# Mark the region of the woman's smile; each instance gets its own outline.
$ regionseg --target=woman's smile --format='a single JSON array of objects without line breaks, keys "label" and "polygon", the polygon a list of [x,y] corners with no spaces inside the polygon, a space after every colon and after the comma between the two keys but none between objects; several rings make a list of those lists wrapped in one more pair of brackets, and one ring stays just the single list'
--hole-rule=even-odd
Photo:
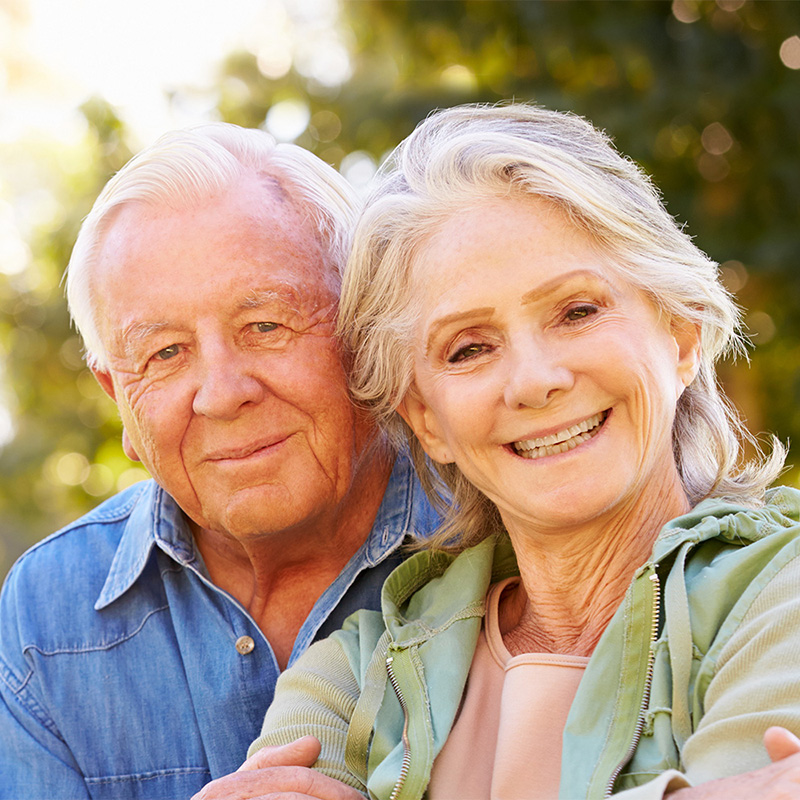
[{"label": "woman's smile", "polygon": [[509,446],[518,455],[528,459],[538,459],[548,456],[556,455],[570,451],[597,435],[608,416],[611,410],[607,409],[565,429],[542,437],[512,442]]}]

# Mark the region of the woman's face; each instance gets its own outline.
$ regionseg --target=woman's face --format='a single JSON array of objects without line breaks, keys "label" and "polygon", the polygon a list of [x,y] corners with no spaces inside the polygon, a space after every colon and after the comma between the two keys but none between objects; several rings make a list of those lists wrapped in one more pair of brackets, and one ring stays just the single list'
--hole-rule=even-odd
[{"label": "woman's face", "polygon": [[536,198],[498,199],[454,216],[430,239],[415,267],[412,288],[423,310],[415,336],[415,386],[400,409],[431,457],[438,462],[455,462],[465,476],[497,505],[510,531],[517,523],[543,530],[559,530],[622,511],[640,499],[660,503],[680,490],[671,446],[671,432],[677,399],[696,374],[698,359],[698,333],[692,325],[670,326],[640,292],[627,284],[598,252],[591,239],[552,204]]}]

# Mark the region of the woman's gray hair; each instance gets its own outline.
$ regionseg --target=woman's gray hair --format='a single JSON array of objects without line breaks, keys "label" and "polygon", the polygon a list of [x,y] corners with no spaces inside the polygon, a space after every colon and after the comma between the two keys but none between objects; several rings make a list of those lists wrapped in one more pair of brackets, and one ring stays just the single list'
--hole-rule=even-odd
[{"label": "woman's gray hair", "polygon": [[338,290],[350,243],[350,237],[360,205],[354,189],[337,171],[303,148],[290,144],[278,144],[270,134],[258,129],[247,129],[228,123],[209,123],[167,133],[132,159],[107,183],[83,223],[69,262],[66,279],[68,304],[73,321],[83,339],[89,366],[102,369],[106,366],[106,354],[99,333],[92,287],[93,269],[105,235],[120,208],[133,202],[173,210],[190,208],[230,189],[246,174],[265,175],[289,185],[285,187],[316,226],[328,256],[332,288]]},{"label": "woman's gray hair", "polygon": [[432,113],[395,151],[380,171],[355,234],[353,247],[343,283],[338,332],[352,359],[351,389],[356,401],[368,408],[396,445],[406,439],[424,486],[446,517],[433,545],[456,541],[457,550],[475,543],[501,526],[497,508],[466,480],[454,464],[432,464],[395,410],[413,383],[413,335],[419,312],[410,293],[412,268],[429,239],[454,214],[494,198],[530,195],[553,202],[593,239],[627,281],[648,295],[667,320],[691,322],[701,328],[701,362],[698,375],[679,400],[673,430],[673,446],[676,463],[688,498],[693,505],[707,497],[727,498],[748,505],[761,504],[766,487],[781,473],[786,450],[776,439],[770,456],[742,462],[741,440],[753,441],[716,382],[715,363],[724,354],[745,352],[738,307],[719,281],[717,265],[701,252],[670,216],[649,179],[632,161],[617,153],[607,136],[578,116],[523,104],[498,106],[463,106]]}]

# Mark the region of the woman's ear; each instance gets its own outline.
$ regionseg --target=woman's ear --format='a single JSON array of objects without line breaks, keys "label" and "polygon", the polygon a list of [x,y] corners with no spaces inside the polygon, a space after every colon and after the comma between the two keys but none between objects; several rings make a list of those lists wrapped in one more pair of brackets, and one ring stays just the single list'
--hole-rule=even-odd
[{"label": "woman's ear", "polygon": [[448,450],[438,424],[432,411],[419,396],[415,387],[411,387],[408,391],[396,410],[412,430],[428,456],[433,460],[443,464],[450,463],[454,460]]},{"label": "woman's ear", "polygon": [[672,333],[677,346],[677,375],[684,388],[688,387],[694,380],[700,368],[701,354],[701,325],[687,320],[675,320],[672,325]]}]

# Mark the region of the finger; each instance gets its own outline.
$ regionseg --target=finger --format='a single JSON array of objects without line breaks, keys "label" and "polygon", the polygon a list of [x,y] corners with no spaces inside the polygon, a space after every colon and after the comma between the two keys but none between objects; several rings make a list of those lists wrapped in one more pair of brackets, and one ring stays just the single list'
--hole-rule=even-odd
[{"label": "finger", "polygon": [[363,800],[363,795],[348,785],[314,770],[300,767],[279,767],[255,772],[243,773],[242,777],[249,775],[255,779],[251,787],[256,790],[246,797],[274,797],[286,800],[295,796],[317,800]]},{"label": "finger", "polygon": [[305,736],[286,745],[280,746],[270,746],[260,749],[244,762],[237,771],[242,771],[282,766],[292,766],[311,767],[316,761],[322,748],[319,742],[314,736]]},{"label": "finger", "polygon": [[777,726],[773,726],[766,730],[763,739],[764,745],[772,762],[778,761],[800,752],[800,739],[787,729]]},{"label": "finger", "polygon": [[[253,798],[248,798],[248,800],[328,800],[329,795],[308,794],[298,792],[290,791],[288,792],[273,792]],[[341,800],[365,800],[363,795],[352,790],[353,794],[342,795]]]},{"label": "finger", "polygon": [[364,795],[351,788],[341,784],[342,790],[333,795],[324,791],[321,794],[315,791],[311,794],[299,791],[283,791],[271,792],[251,798],[247,798],[247,800],[364,800]]},{"label": "finger", "polygon": [[308,768],[296,766],[282,766],[262,769],[253,769],[236,772],[215,780],[207,785],[192,800],[261,800],[266,797],[277,797],[286,800],[294,795],[311,797],[317,800],[361,800],[362,796],[348,786]]},{"label": "finger", "polygon": [[[327,796],[311,795],[303,793],[293,792],[279,792],[275,793],[271,793],[252,798],[246,800],[327,800]],[[353,790],[352,796],[353,800],[364,800],[364,795],[358,793]],[[343,796],[342,800],[350,800],[351,794],[344,798]]]}]

